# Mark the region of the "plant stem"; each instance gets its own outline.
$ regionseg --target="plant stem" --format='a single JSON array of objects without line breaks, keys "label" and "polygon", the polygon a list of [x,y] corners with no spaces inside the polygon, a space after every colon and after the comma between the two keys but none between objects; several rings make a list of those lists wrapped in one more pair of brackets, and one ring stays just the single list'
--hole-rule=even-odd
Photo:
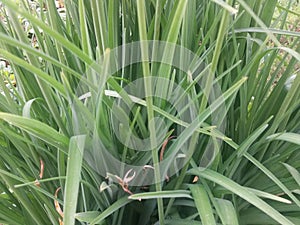
[{"label": "plant stem", "polygon": [[[211,90],[213,85],[213,81],[217,68],[224,40],[229,24],[229,13],[227,10],[223,9],[223,13],[222,18],[220,24],[219,30],[216,42],[215,50],[213,55],[211,68],[208,76],[207,79],[204,92],[205,96],[202,100],[200,107],[200,112],[202,112],[206,107]],[[227,2],[230,6],[232,4],[232,0],[227,0]]]},{"label": "plant stem", "polygon": [[[152,88],[150,72],[149,63],[146,61],[149,59],[148,54],[148,47],[145,42],[141,42],[141,53],[143,64],[144,83],[146,96],[147,109],[148,119],[148,126],[150,133],[150,137],[152,153],[152,157],[154,169],[155,179],[155,186],[157,192],[162,190],[161,186],[160,175],[159,161],[158,154],[158,150],[156,147],[157,140],[155,135],[156,133],[155,129],[155,125],[153,121],[154,117],[153,105],[152,94]],[[140,41],[147,40],[147,36],[145,16],[145,4],[144,0],[138,0],[137,3],[138,19],[139,29]],[[164,225],[164,217],[163,202],[161,198],[158,198],[157,201],[158,206],[159,222],[160,225]]]}]

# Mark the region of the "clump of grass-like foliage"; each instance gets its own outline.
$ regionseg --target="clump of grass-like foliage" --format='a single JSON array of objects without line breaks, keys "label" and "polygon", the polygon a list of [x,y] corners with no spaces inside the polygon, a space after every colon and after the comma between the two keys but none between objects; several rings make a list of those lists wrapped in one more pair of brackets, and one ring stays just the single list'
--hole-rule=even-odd
[{"label": "clump of grass-like foliage", "polygon": [[[289,31],[286,26],[289,15],[300,15],[292,10],[296,1],[283,5],[274,0],[93,0],[66,0],[57,2],[53,0],[1,0],[0,45],[0,58],[11,65],[13,79],[1,72],[0,91],[0,224],[18,225],[75,224],[138,225],[155,224],[201,224],[205,225],[222,224],[300,224],[300,91],[300,77],[297,70],[300,62],[300,36],[295,27]],[[167,43],[163,49],[153,44],[152,52],[141,43],[140,53],[144,60],[123,67],[113,72],[106,80],[117,47],[146,40],[155,40]],[[162,62],[178,57],[178,64],[189,61],[172,48],[172,43],[187,49],[201,62],[192,75],[166,63],[151,62],[147,57],[162,53]],[[154,176],[154,183],[129,186],[138,177],[134,170],[126,170],[125,164],[143,167]],[[134,137],[150,140],[149,151],[139,151],[125,144]],[[102,168],[110,169],[102,155],[102,151],[108,151],[120,164],[113,173],[103,174]],[[154,97],[158,93],[164,93],[172,89],[176,83],[185,93],[177,99]],[[120,47],[119,56],[126,61],[136,53]],[[205,97],[216,85],[222,95],[211,100]],[[194,114],[189,114],[194,120],[183,120],[180,116],[185,115],[191,105],[195,106]],[[124,88],[140,78],[143,84],[129,90]],[[166,84],[158,82],[153,91],[152,84],[147,77],[155,77],[156,81],[168,80]],[[186,162],[173,173],[169,174],[176,162]],[[165,124],[148,122],[158,116]],[[128,114],[124,103],[133,103]],[[173,110],[172,100],[182,107]],[[118,118],[125,118],[128,124],[121,123]],[[183,104],[179,101],[186,98],[190,101]],[[167,163],[165,167],[160,166],[164,158]],[[173,155],[174,162],[166,161]],[[205,164],[206,157],[213,161]],[[288,43],[283,43],[282,39],[288,39]],[[296,20],[294,26],[300,26]],[[197,85],[200,81],[206,85]]]}]

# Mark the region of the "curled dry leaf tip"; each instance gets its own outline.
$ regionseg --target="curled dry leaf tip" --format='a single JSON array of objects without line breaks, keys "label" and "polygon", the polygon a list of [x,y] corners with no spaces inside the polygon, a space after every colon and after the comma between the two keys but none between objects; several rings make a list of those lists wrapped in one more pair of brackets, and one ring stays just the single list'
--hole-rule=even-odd
[{"label": "curled dry leaf tip", "polygon": [[[42,159],[40,159],[40,168],[39,179],[42,179],[43,178],[44,168],[44,163]],[[36,179],[34,184],[36,185],[34,186],[40,187],[40,183],[38,179]]]},{"label": "curled dry leaf tip", "polygon": [[54,194],[55,198],[54,203],[56,211],[57,211],[62,218],[64,217],[63,211],[62,211],[58,201],[57,200],[58,193],[61,189],[61,187],[58,187],[55,192],[55,196]]}]

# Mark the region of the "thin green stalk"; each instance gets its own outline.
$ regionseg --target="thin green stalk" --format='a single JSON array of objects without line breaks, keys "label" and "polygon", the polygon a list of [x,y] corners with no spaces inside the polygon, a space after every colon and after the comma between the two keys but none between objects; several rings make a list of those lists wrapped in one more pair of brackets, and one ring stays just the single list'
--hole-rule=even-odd
[{"label": "thin green stalk", "polygon": [[85,9],[84,1],[83,0],[79,0],[79,14],[81,34],[81,39],[83,52],[88,55],[91,55],[90,46],[90,42],[89,31],[87,25]]},{"label": "thin green stalk", "polygon": [[153,39],[155,40],[159,40],[160,30],[161,15],[162,9],[162,4],[161,0],[156,0],[155,11],[155,17],[154,28],[154,32]]},{"label": "thin green stalk", "polygon": [[101,46],[98,46],[99,48],[101,47],[101,50],[103,54],[108,46],[107,27],[106,20],[105,16],[106,16],[104,8],[105,8],[105,4],[104,0],[97,0],[93,0],[94,3],[96,1],[97,11],[98,15],[99,25],[101,41]]},{"label": "thin green stalk", "polygon": [[102,44],[101,35],[101,34],[99,14],[97,4],[95,0],[92,0],[91,3],[92,14],[93,18],[95,34],[96,38],[97,48],[99,48],[99,50]]},{"label": "thin green stalk", "polygon": [[107,20],[108,24],[108,46],[109,48],[113,48],[118,46],[118,41],[119,27],[118,29],[119,23],[118,19],[119,15],[119,1],[117,0],[110,0],[108,3],[108,16]]},{"label": "thin green stalk", "polygon": [[[155,13],[154,27],[153,40],[159,40],[160,32],[161,13],[162,9],[162,4],[161,0],[156,0]],[[158,52],[158,46],[157,42],[154,42],[153,45],[152,56],[153,58],[157,56]],[[153,64],[151,68],[151,74],[152,76],[156,75],[153,73],[157,72],[158,65],[157,64]]]},{"label": "thin green stalk", "polygon": [[[218,64],[221,53],[221,51],[225,37],[226,37],[227,30],[229,26],[229,19],[230,13],[225,9],[223,9],[223,13],[220,25],[215,47],[215,51],[214,51],[210,70],[209,74],[207,78],[206,83],[204,90],[205,95],[201,102],[200,108],[200,112],[202,112],[206,107],[213,83],[213,79],[214,79]],[[233,0],[227,0],[228,5],[232,5]]]},{"label": "thin green stalk", "polygon": [[[159,165],[158,150],[157,146],[156,133],[155,124],[153,120],[154,118],[153,102],[152,95],[152,88],[150,72],[149,64],[147,61],[149,60],[148,47],[144,42],[141,42],[141,51],[143,63],[144,86],[146,95],[147,110],[148,118],[148,125],[150,133],[150,137],[152,152],[152,158],[154,167],[155,179],[155,183],[156,191],[158,192],[162,190],[161,183],[161,178]],[[140,41],[147,40],[146,22],[145,17],[145,4],[144,0],[137,1],[138,22],[139,26]],[[158,198],[157,200],[160,225],[164,225],[165,224],[164,220],[164,216],[163,203],[162,199]]]}]

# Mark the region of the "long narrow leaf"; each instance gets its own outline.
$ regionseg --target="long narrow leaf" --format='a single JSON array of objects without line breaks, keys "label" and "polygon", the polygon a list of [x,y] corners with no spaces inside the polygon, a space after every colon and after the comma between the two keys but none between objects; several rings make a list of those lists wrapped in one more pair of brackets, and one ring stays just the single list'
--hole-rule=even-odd
[{"label": "long narrow leaf", "polygon": [[272,140],[280,140],[285,141],[299,145],[300,145],[300,134],[294,133],[283,133],[281,134],[274,134],[267,137],[267,139]]},{"label": "long narrow leaf", "polygon": [[238,221],[237,214],[235,209],[230,201],[223,199],[216,198],[215,201],[218,206],[219,211],[217,210],[218,213],[222,221],[222,224],[238,225],[239,224]]},{"label": "long narrow leaf", "polygon": [[259,198],[254,194],[248,191],[247,189],[236,183],[230,179],[216,172],[203,168],[194,168],[189,171],[190,174],[196,175],[212,181],[222,186],[244,199],[258,208],[264,212],[278,222],[282,224],[293,225],[293,223],[265,202]]},{"label": "long narrow leaf", "polygon": [[83,156],[85,144],[85,135],[75,136],[70,139],[69,152],[68,160],[67,165],[67,169],[65,189],[64,194],[65,192],[64,201],[64,225],[75,225],[75,214],[77,206],[78,194],[79,185],[81,177],[80,177],[82,166]]},{"label": "long narrow leaf", "polygon": [[288,164],[287,163],[283,163],[283,164],[287,169],[295,180],[299,186],[300,188],[300,173],[297,171],[298,170]]},{"label": "long narrow leaf", "polygon": [[152,192],[136,194],[132,195],[127,198],[135,200],[146,199],[150,199],[167,198],[192,198],[189,191],[179,190],[175,190],[171,191],[168,191]]},{"label": "long narrow leaf", "polygon": [[5,113],[0,112],[0,119],[4,120],[10,124],[15,126],[19,128],[48,143],[65,151],[68,146],[69,142],[69,139],[55,130],[51,127],[37,120],[27,118],[16,115]]},{"label": "long narrow leaf", "polygon": [[132,201],[125,196],[114,203],[104,211],[98,216],[91,221],[90,224],[93,225],[97,224],[104,220],[105,218],[109,216],[117,210],[124,206],[130,202]]},{"label": "long narrow leaf", "polygon": [[212,225],[216,224],[215,218],[214,218],[212,206],[211,206],[208,195],[205,190],[203,186],[197,185],[190,185],[189,187],[192,193],[193,198],[195,202],[195,204],[198,210],[199,216],[200,214],[201,221],[203,225]]}]

